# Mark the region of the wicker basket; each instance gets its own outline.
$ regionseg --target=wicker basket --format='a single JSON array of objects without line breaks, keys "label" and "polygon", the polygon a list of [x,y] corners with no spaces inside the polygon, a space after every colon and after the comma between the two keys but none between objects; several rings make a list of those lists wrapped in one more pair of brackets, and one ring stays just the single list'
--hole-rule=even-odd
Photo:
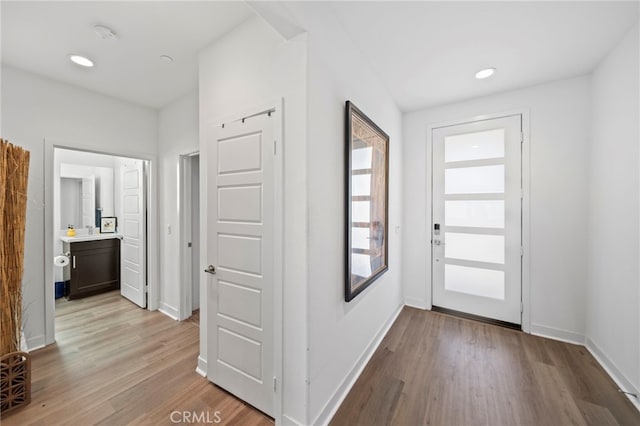
[{"label": "wicker basket", "polygon": [[31,361],[29,353],[24,352],[13,352],[0,357],[0,413],[3,415],[10,411],[30,403],[31,395],[30,365]]}]

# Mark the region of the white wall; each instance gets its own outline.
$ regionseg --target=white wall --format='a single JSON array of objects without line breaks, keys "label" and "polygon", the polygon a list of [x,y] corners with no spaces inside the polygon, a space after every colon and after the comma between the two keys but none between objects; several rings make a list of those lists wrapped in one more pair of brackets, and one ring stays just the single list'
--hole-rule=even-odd
[{"label": "white wall", "polygon": [[159,217],[160,229],[160,284],[161,282],[159,309],[174,318],[179,318],[181,294],[180,288],[181,280],[179,263],[180,255],[180,243],[179,190],[180,180],[178,176],[180,156],[199,151],[198,126],[198,95],[195,91],[188,94],[160,110],[158,117],[158,142],[160,169]]},{"label": "white wall", "polygon": [[44,156],[43,141],[69,142],[96,151],[107,151],[120,150],[126,153],[138,153],[155,155],[157,123],[155,111],[51,80],[7,66],[2,64],[2,87],[1,102],[3,137],[31,152],[29,179],[25,255],[25,264],[30,266],[24,270],[24,309],[25,332],[29,349],[45,344],[45,287],[54,283],[45,283],[45,266],[50,267],[52,259],[43,259],[44,247]]},{"label": "white wall", "polygon": [[427,125],[526,108],[530,111],[530,195],[530,286],[530,315],[532,332],[569,340],[582,342],[584,338],[587,238],[587,176],[589,128],[589,77],[578,77],[454,104],[406,114],[404,118],[404,188],[405,192],[404,215],[404,270],[405,300],[412,305],[426,307],[431,305],[430,278],[430,242],[429,229],[431,218],[426,206],[431,194],[426,185],[426,175],[432,169],[427,163],[426,139]]},{"label": "white wall", "polygon": [[[290,8],[309,35],[307,160],[308,232],[309,380],[310,384],[308,424],[322,424],[328,421],[350,385],[376,340],[394,317],[402,305],[401,260],[401,233],[395,231],[401,222],[402,194],[402,126],[401,113],[385,88],[369,69],[335,17],[327,13],[324,7],[293,4]],[[344,301],[344,223],[345,219],[344,178],[344,149],[345,100],[350,100],[390,135],[389,217],[389,270],[366,290],[349,303]]]},{"label": "white wall", "polygon": [[617,378],[621,379],[621,385],[628,391],[640,394],[640,304],[639,193],[640,189],[639,160],[639,74],[639,34],[637,25],[596,69],[591,78],[592,97],[591,122],[592,140],[590,152],[589,246],[588,257],[587,346],[598,355]]},{"label": "white wall", "polygon": [[[306,149],[305,140],[306,118],[306,38],[302,36],[286,41],[259,18],[252,18],[201,52],[199,72],[201,194],[207,194],[206,179],[207,166],[206,147],[213,124],[223,123],[223,118],[284,97],[284,222],[286,226],[284,232],[284,271],[283,354],[284,376],[281,380],[284,400],[283,413],[286,419],[304,423],[306,416],[306,351],[307,347],[306,324],[306,190],[305,167]],[[206,358],[207,330],[203,320],[201,324],[200,368]],[[201,318],[206,318],[206,277],[201,278]],[[201,214],[206,213],[206,199],[201,199]],[[200,232],[205,236],[208,229],[204,225]],[[203,249],[202,264],[208,263]]]}]

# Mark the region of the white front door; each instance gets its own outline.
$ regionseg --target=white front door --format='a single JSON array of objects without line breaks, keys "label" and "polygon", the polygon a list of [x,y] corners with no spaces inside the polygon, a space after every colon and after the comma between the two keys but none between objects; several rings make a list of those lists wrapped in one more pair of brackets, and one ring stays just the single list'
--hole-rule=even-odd
[{"label": "white front door", "polygon": [[120,188],[122,217],[118,217],[118,228],[123,237],[121,245],[121,295],[142,307],[146,307],[146,210],[144,165],[142,160],[127,159],[122,162],[120,169]]},{"label": "white front door", "polygon": [[274,119],[266,115],[261,115],[215,129],[214,134],[208,143],[207,172],[207,258],[217,273],[208,275],[208,337],[208,376],[209,380],[269,415],[274,413],[274,327],[273,313],[274,295]]},{"label": "white front door", "polygon": [[521,219],[522,203],[521,148],[522,134],[521,115],[505,117],[433,129],[433,188],[431,233],[432,237],[433,306],[521,325]]}]

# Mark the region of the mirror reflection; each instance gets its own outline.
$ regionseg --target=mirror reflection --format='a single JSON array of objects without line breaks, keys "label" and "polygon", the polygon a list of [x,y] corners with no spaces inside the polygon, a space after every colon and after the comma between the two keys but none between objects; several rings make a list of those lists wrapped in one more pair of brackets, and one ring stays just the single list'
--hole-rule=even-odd
[{"label": "mirror reflection", "polygon": [[350,254],[350,290],[355,291],[364,286],[387,268],[385,232],[387,208],[387,159],[388,137],[373,125],[369,123],[365,117],[354,114],[351,118],[350,154],[351,158],[350,171],[350,237],[351,241]]}]

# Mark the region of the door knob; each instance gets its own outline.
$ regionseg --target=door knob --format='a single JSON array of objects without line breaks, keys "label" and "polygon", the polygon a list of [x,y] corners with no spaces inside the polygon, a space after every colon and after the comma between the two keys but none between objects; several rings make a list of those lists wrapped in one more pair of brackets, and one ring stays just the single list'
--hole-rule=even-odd
[{"label": "door knob", "polygon": [[204,272],[212,274],[216,274],[216,269],[213,265],[209,265],[204,271]]}]

